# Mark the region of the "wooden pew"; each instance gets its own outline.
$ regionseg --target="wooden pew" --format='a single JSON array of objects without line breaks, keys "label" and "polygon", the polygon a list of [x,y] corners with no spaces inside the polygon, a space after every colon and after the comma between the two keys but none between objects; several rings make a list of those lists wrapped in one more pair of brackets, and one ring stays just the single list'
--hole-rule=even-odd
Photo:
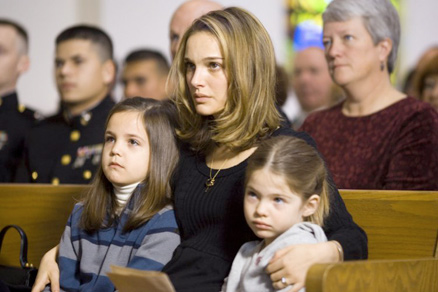
[{"label": "wooden pew", "polygon": [[333,264],[320,264],[312,266],[307,274],[306,285],[306,292],[375,292],[406,291],[431,292],[438,291],[438,259],[434,258],[424,258],[422,259],[386,260],[377,260],[355,261]]},{"label": "wooden pew", "polygon": [[[15,224],[21,226],[27,234],[28,240],[28,262],[38,267],[41,258],[48,250],[58,244],[69,215],[73,208],[75,202],[79,200],[83,192],[88,187],[84,185],[63,185],[59,186],[30,184],[0,184],[0,228],[10,224]],[[2,264],[19,266],[19,244],[20,238],[16,230],[10,229],[6,234],[0,255],[0,263]]]},{"label": "wooden pew", "polygon": [[[349,190],[339,190],[353,219],[368,233],[370,261],[354,261],[342,263],[314,265],[308,272],[306,284],[308,292],[355,291],[438,291],[438,269],[437,246],[438,224],[438,192],[397,191]],[[29,243],[28,260],[37,267],[43,254],[58,243],[68,217],[74,204],[88,187],[83,185],[64,185],[60,186],[42,185],[0,185],[0,228],[9,224],[16,224],[22,226],[28,235]],[[18,265],[18,256],[19,236],[12,230],[5,239],[0,257],[0,263]]]},{"label": "wooden pew", "polygon": [[355,261],[333,264],[320,264],[312,266],[308,272],[306,282],[307,292],[352,291],[356,292],[373,291],[438,291],[438,255],[437,251],[438,229],[438,191],[387,191],[365,190],[339,190],[349,211],[355,220],[366,232],[368,236],[369,260],[363,261]]},{"label": "wooden pew", "polygon": [[436,256],[438,229],[438,191],[398,191],[354,190],[340,190],[341,195],[348,209],[356,223],[360,225],[366,232],[368,236],[369,259],[402,259],[432,257]]}]

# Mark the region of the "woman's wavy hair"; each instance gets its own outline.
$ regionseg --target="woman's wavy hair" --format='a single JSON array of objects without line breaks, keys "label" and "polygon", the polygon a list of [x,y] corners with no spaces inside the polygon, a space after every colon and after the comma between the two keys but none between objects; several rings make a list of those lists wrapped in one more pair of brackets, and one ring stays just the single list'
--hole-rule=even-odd
[{"label": "woman's wavy hair", "polygon": [[[179,118],[178,136],[184,141],[188,142],[194,150],[206,153],[216,145],[224,145],[234,150],[244,150],[250,148],[257,140],[265,137],[280,125],[280,116],[275,105],[275,87],[276,81],[275,68],[276,62],[273,48],[270,37],[260,21],[247,11],[234,7],[221,10],[213,11],[201,17],[194,22],[184,35],[170,71],[167,87],[172,89],[171,94],[178,110]],[[224,109],[215,120],[212,116],[202,116],[196,112],[195,105],[187,84],[185,57],[188,38],[199,32],[207,32],[216,38],[219,44],[224,61],[224,68],[228,83],[228,98]]]},{"label": "woman's wavy hair", "polygon": [[[137,112],[142,115],[145,129],[148,136],[150,151],[150,157],[147,177],[142,181],[139,195],[130,197],[136,201],[132,203],[132,210],[124,227],[124,231],[129,231],[139,227],[146,222],[166,205],[170,203],[171,193],[172,193],[170,184],[174,170],[178,162],[179,152],[176,144],[175,121],[176,112],[173,104],[168,101],[160,101],[148,98],[135,97],[123,100],[114,106],[107,117],[105,129],[109,121],[114,114],[124,112]],[[100,166],[88,192],[83,201],[83,211],[81,216],[80,227],[89,232],[94,232],[102,228],[108,227],[113,225],[118,216],[116,210],[120,209],[113,190],[113,185],[105,176],[101,166]]]},{"label": "woman's wavy hair", "polygon": [[303,220],[323,226],[324,220],[329,212],[329,204],[330,184],[328,181],[328,174],[323,160],[315,148],[308,144],[303,140],[299,138],[288,136],[277,136],[261,142],[254,154],[249,158],[246,172],[245,187],[254,171],[266,168],[273,173],[284,178],[290,190],[302,196],[303,202],[315,194],[320,195],[320,203],[316,212]]}]

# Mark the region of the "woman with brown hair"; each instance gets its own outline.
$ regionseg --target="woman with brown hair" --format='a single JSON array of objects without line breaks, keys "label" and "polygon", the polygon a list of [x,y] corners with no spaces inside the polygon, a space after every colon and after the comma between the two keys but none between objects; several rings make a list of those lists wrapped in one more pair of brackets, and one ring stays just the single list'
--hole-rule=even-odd
[{"label": "woman with brown hair", "polygon": [[[173,258],[162,270],[168,273],[177,291],[219,291],[223,280],[227,275],[234,257],[242,243],[254,239],[251,229],[246,225],[243,213],[244,178],[247,161],[262,140],[281,135],[296,136],[314,145],[312,139],[308,136],[280,126],[280,117],[275,106],[275,58],[270,38],[264,27],[253,15],[239,8],[230,8],[212,12],[195,21],[185,34],[171,69],[169,81],[175,81],[173,96],[179,115],[179,126],[176,132],[186,146],[186,151],[182,156],[181,167],[174,191],[174,202],[178,223],[181,229],[182,243],[176,250]],[[332,188],[332,211],[326,222],[326,231],[330,241],[309,246],[297,246],[279,261],[274,261],[269,268],[274,285],[280,287],[295,283],[297,288],[304,285],[305,272],[315,262],[339,261],[338,242],[343,246],[346,259],[365,258],[367,252],[365,234],[351,219],[337,191]],[[293,270],[296,266],[304,267],[301,271]]]},{"label": "woman with brown hair", "polygon": [[[263,25],[250,13],[242,9],[232,7],[224,10],[214,11],[196,20],[184,35],[170,72],[170,78],[173,100],[178,110],[179,124],[177,134],[182,142],[179,168],[174,183],[174,206],[182,242],[175,251],[172,259],[163,269],[169,276],[177,291],[219,291],[231,267],[232,262],[240,246],[245,242],[256,239],[245,221],[243,211],[244,184],[247,161],[262,140],[281,135],[295,136],[314,146],[314,142],[308,135],[280,126],[280,116],[275,106],[275,58],[271,40]],[[311,265],[318,262],[336,262],[343,259],[342,251],[346,259],[359,259],[367,257],[367,242],[365,233],[353,221],[336,189],[331,187],[331,212],[325,222],[325,231],[330,241],[311,245],[296,245],[282,250],[283,256],[275,258],[267,268],[275,287],[279,288],[294,284],[294,289],[304,286],[306,272]],[[44,266],[53,266],[53,260]],[[45,273],[56,274],[52,269]]]}]

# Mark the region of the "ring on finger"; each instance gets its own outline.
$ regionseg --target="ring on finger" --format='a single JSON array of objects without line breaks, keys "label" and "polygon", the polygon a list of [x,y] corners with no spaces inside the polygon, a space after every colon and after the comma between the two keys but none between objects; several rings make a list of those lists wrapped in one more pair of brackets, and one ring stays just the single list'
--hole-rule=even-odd
[{"label": "ring on finger", "polygon": [[287,285],[287,282],[285,277],[282,277],[281,279],[281,283],[285,285]]}]

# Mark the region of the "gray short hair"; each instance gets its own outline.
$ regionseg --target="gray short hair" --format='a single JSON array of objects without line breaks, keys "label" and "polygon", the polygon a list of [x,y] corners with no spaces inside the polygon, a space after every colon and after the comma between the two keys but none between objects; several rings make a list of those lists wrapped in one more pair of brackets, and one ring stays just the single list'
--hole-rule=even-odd
[{"label": "gray short hair", "polygon": [[347,21],[354,17],[362,17],[365,27],[373,39],[374,45],[387,38],[391,39],[393,47],[388,57],[387,66],[390,74],[394,69],[397,57],[397,53],[400,41],[400,32],[401,30],[399,16],[395,8],[391,3],[390,0],[333,0],[327,7],[327,8],[323,14],[323,19],[324,23],[338,21]]}]

